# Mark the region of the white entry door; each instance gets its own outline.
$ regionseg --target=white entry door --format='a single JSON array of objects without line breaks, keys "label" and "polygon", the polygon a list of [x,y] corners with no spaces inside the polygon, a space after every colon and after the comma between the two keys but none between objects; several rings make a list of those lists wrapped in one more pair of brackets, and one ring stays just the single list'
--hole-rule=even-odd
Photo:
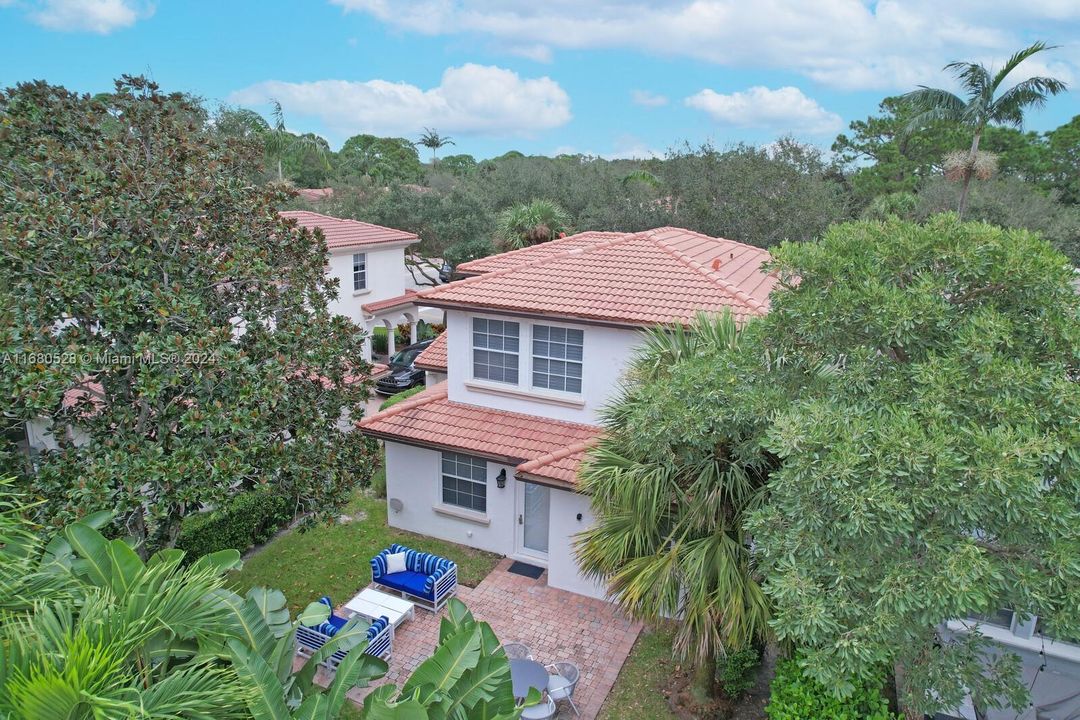
[{"label": "white entry door", "polygon": [[550,489],[544,486],[518,481],[517,486],[517,550],[519,554],[540,560],[546,561],[548,556],[550,504]]}]

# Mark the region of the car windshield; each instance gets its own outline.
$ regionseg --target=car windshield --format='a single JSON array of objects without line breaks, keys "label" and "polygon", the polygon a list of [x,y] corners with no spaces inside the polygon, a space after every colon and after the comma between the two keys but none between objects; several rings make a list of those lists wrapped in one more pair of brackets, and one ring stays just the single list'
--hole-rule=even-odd
[{"label": "car windshield", "polygon": [[422,352],[422,348],[415,348],[411,349],[406,349],[397,353],[390,359],[389,364],[393,366],[411,366],[418,355]]}]

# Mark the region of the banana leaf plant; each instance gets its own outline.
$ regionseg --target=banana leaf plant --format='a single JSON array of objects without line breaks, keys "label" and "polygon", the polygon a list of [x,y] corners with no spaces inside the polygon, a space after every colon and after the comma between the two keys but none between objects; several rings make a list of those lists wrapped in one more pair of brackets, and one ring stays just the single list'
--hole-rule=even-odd
[{"label": "banana leaf plant", "polygon": [[[245,717],[245,707],[233,671],[217,657],[202,650],[228,641],[230,629],[212,594],[224,587],[224,569],[240,565],[238,552],[217,553],[185,566],[180,551],[164,551],[144,562],[124,540],[108,540],[95,528],[108,518],[94,517],[88,522],[75,522],[48,543],[25,534],[24,514],[18,506],[0,522],[18,542],[0,554],[0,577],[10,581],[15,573],[24,573],[19,581],[0,584],[0,718],[49,717],[111,719],[168,717],[194,719]],[[49,590],[35,600],[26,594],[33,587]]]},{"label": "banana leaf plant", "polygon": [[540,694],[533,688],[523,706],[517,705],[512,688],[509,661],[489,623],[476,621],[463,602],[455,598],[449,601],[447,616],[441,620],[439,643],[432,656],[419,665],[400,690],[392,684],[380,686],[365,698],[363,717],[367,720],[512,720],[520,717],[523,707],[540,702]]},{"label": "banana leaf plant", "polygon": [[[297,629],[300,625],[314,626],[326,621],[330,608],[319,602],[310,603],[295,620],[291,620],[284,593],[255,586],[243,598],[228,590],[217,591],[216,598],[228,611],[232,636],[227,643],[226,650],[246,691],[248,707],[254,718],[303,718],[307,720],[331,720],[337,717],[346,693],[351,687],[362,686],[385,675],[388,668],[384,661],[366,654],[368,624],[358,617],[352,618],[326,643],[309,658],[299,671],[293,672]],[[318,666],[340,651],[346,651],[345,659],[340,662],[329,690],[324,693],[314,682]]]}]

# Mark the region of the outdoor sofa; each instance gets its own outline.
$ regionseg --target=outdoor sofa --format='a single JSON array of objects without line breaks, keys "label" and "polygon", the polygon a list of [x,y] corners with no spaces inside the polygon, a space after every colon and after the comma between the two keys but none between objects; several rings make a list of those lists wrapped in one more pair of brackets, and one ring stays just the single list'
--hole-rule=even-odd
[{"label": "outdoor sofa", "polygon": [[[372,577],[373,584],[396,592],[428,610],[437,611],[457,592],[457,567],[453,561],[428,553],[421,552],[399,544],[394,544],[371,559]],[[404,553],[405,570],[394,572],[388,572],[387,557]]]},{"label": "outdoor sofa", "polygon": [[[311,656],[335,635],[349,620],[335,614],[329,596],[323,596],[318,600],[332,609],[327,620],[315,627],[299,626],[296,633],[297,647],[297,654],[307,657]],[[393,627],[386,616],[381,616],[372,622],[367,631],[368,644],[365,653],[388,661],[392,653],[393,637]],[[348,651],[338,649],[322,664],[332,671],[346,656]]]}]

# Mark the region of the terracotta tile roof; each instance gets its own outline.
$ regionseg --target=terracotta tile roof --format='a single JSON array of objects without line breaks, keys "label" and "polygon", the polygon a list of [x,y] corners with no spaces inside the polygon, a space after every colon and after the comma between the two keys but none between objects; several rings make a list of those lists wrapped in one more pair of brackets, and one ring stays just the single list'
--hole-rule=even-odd
[{"label": "terracotta tile roof", "polygon": [[62,408],[66,410],[74,407],[84,400],[90,401],[92,407],[85,410],[83,414],[88,416],[96,414],[104,404],[104,389],[102,383],[84,378],[79,384],[65,391],[62,398]]},{"label": "terracotta tile roof", "polygon": [[420,369],[438,372],[447,372],[448,363],[447,346],[447,334],[445,331],[436,338],[434,342],[430,345],[417,356],[414,362],[414,366]]},{"label": "terracotta tile roof", "polygon": [[299,197],[308,202],[317,202],[333,196],[334,192],[330,186],[325,188],[305,188],[297,190]]},{"label": "terracotta tile roof", "polygon": [[446,448],[475,454],[517,466],[519,473],[535,480],[571,487],[576,486],[576,470],[585,449],[602,431],[599,427],[448,401],[447,383],[443,382],[384,411],[363,419],[358,424],[360,431],[367,435],[438,448]]},{"label": "terracotta tile roof", "polygon": [[418,237],[412,233],[354,220],[336,218],[318,213],[298,210],[279,211],[280,217],[296,220],[299,226],[311,229],[321,228],[329,249],[334,249],[402,242],[418,242]]},{"label": "terracotta tile roof", "polygon": [[661,323],[688,323],[698,311],[717,312],[729,308],[738,320],[766,313],[769,303],[768,296],[778,279],[762,271],[762,264],[771,260],[767,250],[682,229],[665,227],[643,232],[624,234],[538,257],[421,292],[416,301],[437,307],[460,307],[588,319],[619,324],[646,325]]},{"label": "terracotta tile roof", "polygon": [[570,250],[587,247],[597,243],[620,238],[625,233],[613,232],[587,231],[577,234],[524,248],[478,259],[460,264],[454,268],[454,273],[462,275],[473,275],[501,270],[541,260]]},{"label": "terracotta tile roof", "polygon": [[403,295],[393,297],[361,305],[362,310],[369,314],[375,314],[379,312],[399,307],[412,306],[414,298],[417,294],[416,290],[407,289]]}]

